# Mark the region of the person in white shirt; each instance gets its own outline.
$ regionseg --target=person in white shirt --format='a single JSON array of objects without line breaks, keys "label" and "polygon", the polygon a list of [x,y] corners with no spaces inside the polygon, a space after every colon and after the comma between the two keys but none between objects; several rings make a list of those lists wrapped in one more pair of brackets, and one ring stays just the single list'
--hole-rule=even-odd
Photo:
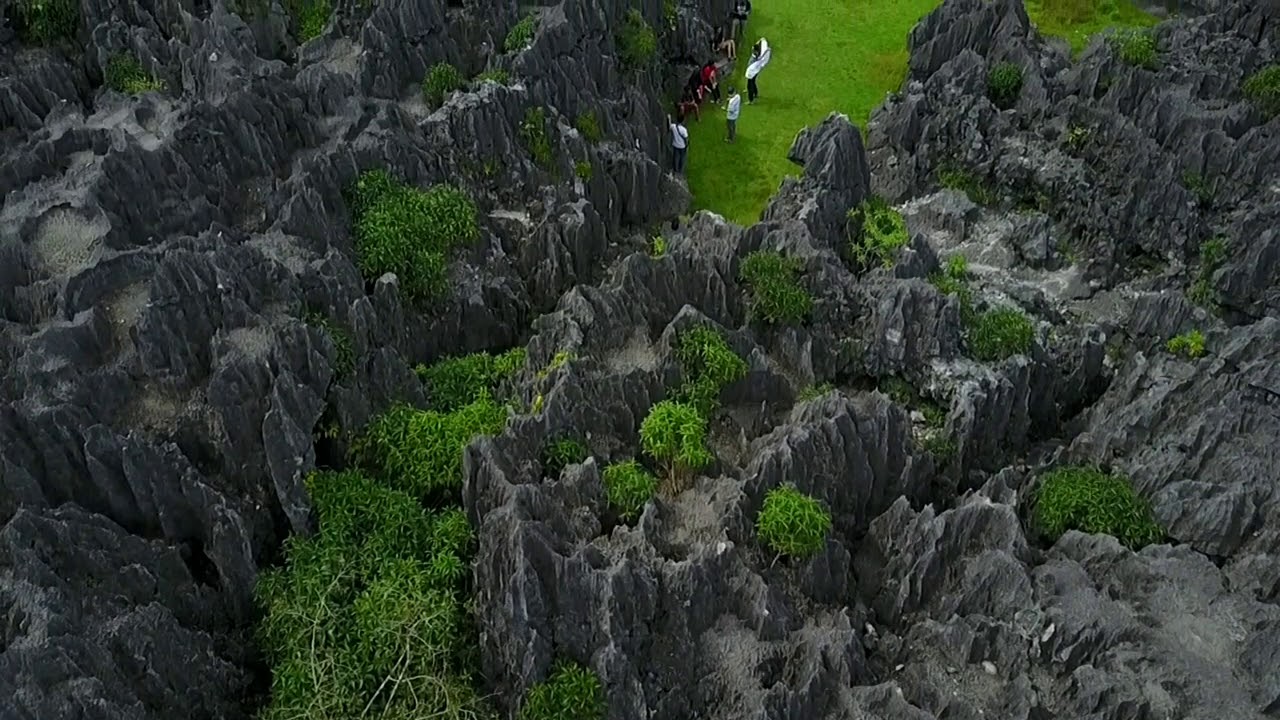
[{"label": "person in white shirt", "polygon": [[757,76],[771,60],[771,49],[766,39],[762,37],[753,47],[751,59],[746,71],[746,76],[748,83],[748,102],[754,104],[758,96]]},{"label": "person in white shirt", "polygon": [[740,113],[742,100],[741,95],[737,93],[736,88],[731,87],[728,91],[728,100],[726,112],[727,132],[726,142],[734,143],[736,139],[736,126]]},{"label": "person in white shirt", "polygon": [[673,120],[668,116],[673,152],[673,161],[674,169],[677,174],[684,174],[687,157],[688,141],[689,135],[682,116]]}]

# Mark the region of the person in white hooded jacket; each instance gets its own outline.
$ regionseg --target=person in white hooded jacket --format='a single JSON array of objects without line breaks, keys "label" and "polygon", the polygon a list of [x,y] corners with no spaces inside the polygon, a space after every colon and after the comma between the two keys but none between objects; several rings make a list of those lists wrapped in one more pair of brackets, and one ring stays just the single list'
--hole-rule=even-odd
[{"label": "person in white hooded jacket", "polygon": [[746,70],[746,75],[748,87],[748,102],[754,104],[759,94],[757,83],[757,78],[759,74],[767,65],[771,59],[771,49],[766,39],[761,37],[753,47],[751,58]]}]

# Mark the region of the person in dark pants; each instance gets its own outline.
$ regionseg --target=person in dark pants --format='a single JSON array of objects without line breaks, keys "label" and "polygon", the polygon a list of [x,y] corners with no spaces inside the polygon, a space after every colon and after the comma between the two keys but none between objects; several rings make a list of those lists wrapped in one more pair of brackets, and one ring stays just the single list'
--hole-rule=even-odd
[{"label": "person in dark pants", "polygon": [[753,52],[745,74],[748,81],[748,102],[754,104],[759,94],[757,80],[759,74],[771,60],[771,49],[766,39],[761,38],[753,48]]},{"label": "person in dark pants", "polygon": [[726,142],[733,143],[736,141],[736,126],[740,113],[742,100],[740,95],[737,93],[736,88],[730,87],[728,91],[728,101],[726,111],[727,135]]},{"label": "person in dark pants", "polygon": [[701,86],[706,89],[714,102],[719,103],[721,98],[718,82],[719,78],[718,69],[714,60],[706,62],[701,70]]},{"label": "person in dark pants", "polygon": [[741,38],[747,24],[751,10],[751,4],[750,0],[736,0],[731,13],[732,37],[735,41]]},{"label": "person in dark pants", "polygon": [[673,152],[673,169],[678,174],[683,174],[686,166],[688,145],[688,131],[683,117],[678,117],[673,121],[668,116]]}]

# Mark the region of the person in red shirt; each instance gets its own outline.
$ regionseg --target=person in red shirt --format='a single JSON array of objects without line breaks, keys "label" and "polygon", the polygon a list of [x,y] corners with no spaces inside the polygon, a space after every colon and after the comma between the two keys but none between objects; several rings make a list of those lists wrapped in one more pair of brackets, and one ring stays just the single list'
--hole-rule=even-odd
[{"label": "person in red shirt", "polygon": [[701,74],[701,86],[706,89],[704,92],[709,93],[714,101],[718,103],[721,97],[718,85],[718,69],[714,61],[709,61],[702,67]]}]

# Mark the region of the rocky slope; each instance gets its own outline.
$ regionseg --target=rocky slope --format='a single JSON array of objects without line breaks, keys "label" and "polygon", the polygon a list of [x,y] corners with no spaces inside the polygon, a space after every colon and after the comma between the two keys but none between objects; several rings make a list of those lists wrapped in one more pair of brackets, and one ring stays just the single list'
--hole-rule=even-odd
[{"label": "rocky slope", "polygon": [[[689,195],[661,166],[661,73],[623,74],[612,34],[627,6],[569,0],[536,8],[540,27],[529,48],[503,53],[503,37],[522,15],[514,3],[343,3],[318,39],[297,47],[283,11],[242,17],[215,3],[83,5],[82,51],[27,49],[2,29],[0,269],[0,515],[4,562],[0,563],[0,697],[16,698],[5,718],[246,718],[261,704],[265,678],[252,641],[252,583],[288,534],[311,528],[302,476],[342,448],[313,443],[317,425],[356,430],[392,400],[425,401],[411,365],[441,356],[527,343],[533,369],[568,351],[575,359],[547,375],[526,371],[519,384],[545,401],[466,450],[466,507],[478,530],[477,613],[484,674],[506,710],[562,656],[587,664],[605,681],[611,718],[1264,718],[1280,713],[1280,499],[1274,491],[1279,424],[1280,120],[1266,121],[1239,96],[1239,78],[1278,58],[1275,14],[1263,3],[1225,1],[1160,26],[1160,69],[1129,68],[1102,42],[1077,59],[1036,35],[1017,1],[950,0],[914,30],[909,84],[872,117],[867,141],[841,116],[802,133],[791,151],[804,176],[784,183],[757,225],[742,229],[703,213],[670,235],[664,257],[636,253],[653,225],[682,213]],[[704,323],[722,327],[751,370],[728,390],[713,441],[718,464],[689,488],[655,497],[632,528],[607,513],[600,468],[636,452],[639,421],[672,388],[674,333]],[[366,283],[355,266],[344,190],[363,169],[385,166],[414,183],[458,182],[479,199],[483,239],[452,265],[450,299],[427,314],[401,303],[394,275]],[[1069,533],[1050,548],[1026,527],[1025,503],[1043,464],[1099,462],[1131,475],[1170,537],[1135,554],[1108,537]],[[1020,305],[1041,323],[1032,352],[993,364],[966,358],[960,307],[924,279],[957,250],[969,257],[980,299]],[[752,530],[764,493],[786,480],[823,500],[836,521],[825,550],[805,563],[776,562]],[[740,260],[762,247],[801,258],[816,308],[805,327],[766,330],[748,321]],[[914,237],[893,268],[855,276],[841,257],[849,210],[874,192],[901,204]],[[912,411],[867,388],[894,375],[944,407],[955,453],[935,454],[914,439]],[[429,110],[416,83],[439,60],[464,70],[507,69],[512,84],[482,83]],[[697,56],[725,2],[682,3],[660,49],[668,59]],[[99,87],[108,57],[133,51],[170,89],[133,98]],[[537,459],[545,440],[569,428],[585,434],[595,457],[546,479]],[[1007,59],[1027,71],[1019,104],[1002,112],[986,97],[987,66]],[[547,107],[556,127],[552,166],[536,164],[519,135],[531,107]],[[1209,355],[1192,361],[1164,352],[1164,340],[1191,327],[1205,330]],[[981,205],[936,181],[940,167],[958,167],[983,188]],[[320,313],[350,334],[351,369],[330,334],[303,319]],[[572,126],[581,112],[595,110],[608,137],[593,144]],[[1181,180],[1187,171],[1212,179],[1215,199],[1201,203]],[[1203,276],[1215,292],[1216,314],[1183,296]],[[1201,243],[1225,236],[1226,259],[1203,271]],[[664,6],[641,4],[653,26],[668,28]],[[819,381],[839,389],[805,401],[799,391]],[[571,181],[579,161],[595,171]]]}]

